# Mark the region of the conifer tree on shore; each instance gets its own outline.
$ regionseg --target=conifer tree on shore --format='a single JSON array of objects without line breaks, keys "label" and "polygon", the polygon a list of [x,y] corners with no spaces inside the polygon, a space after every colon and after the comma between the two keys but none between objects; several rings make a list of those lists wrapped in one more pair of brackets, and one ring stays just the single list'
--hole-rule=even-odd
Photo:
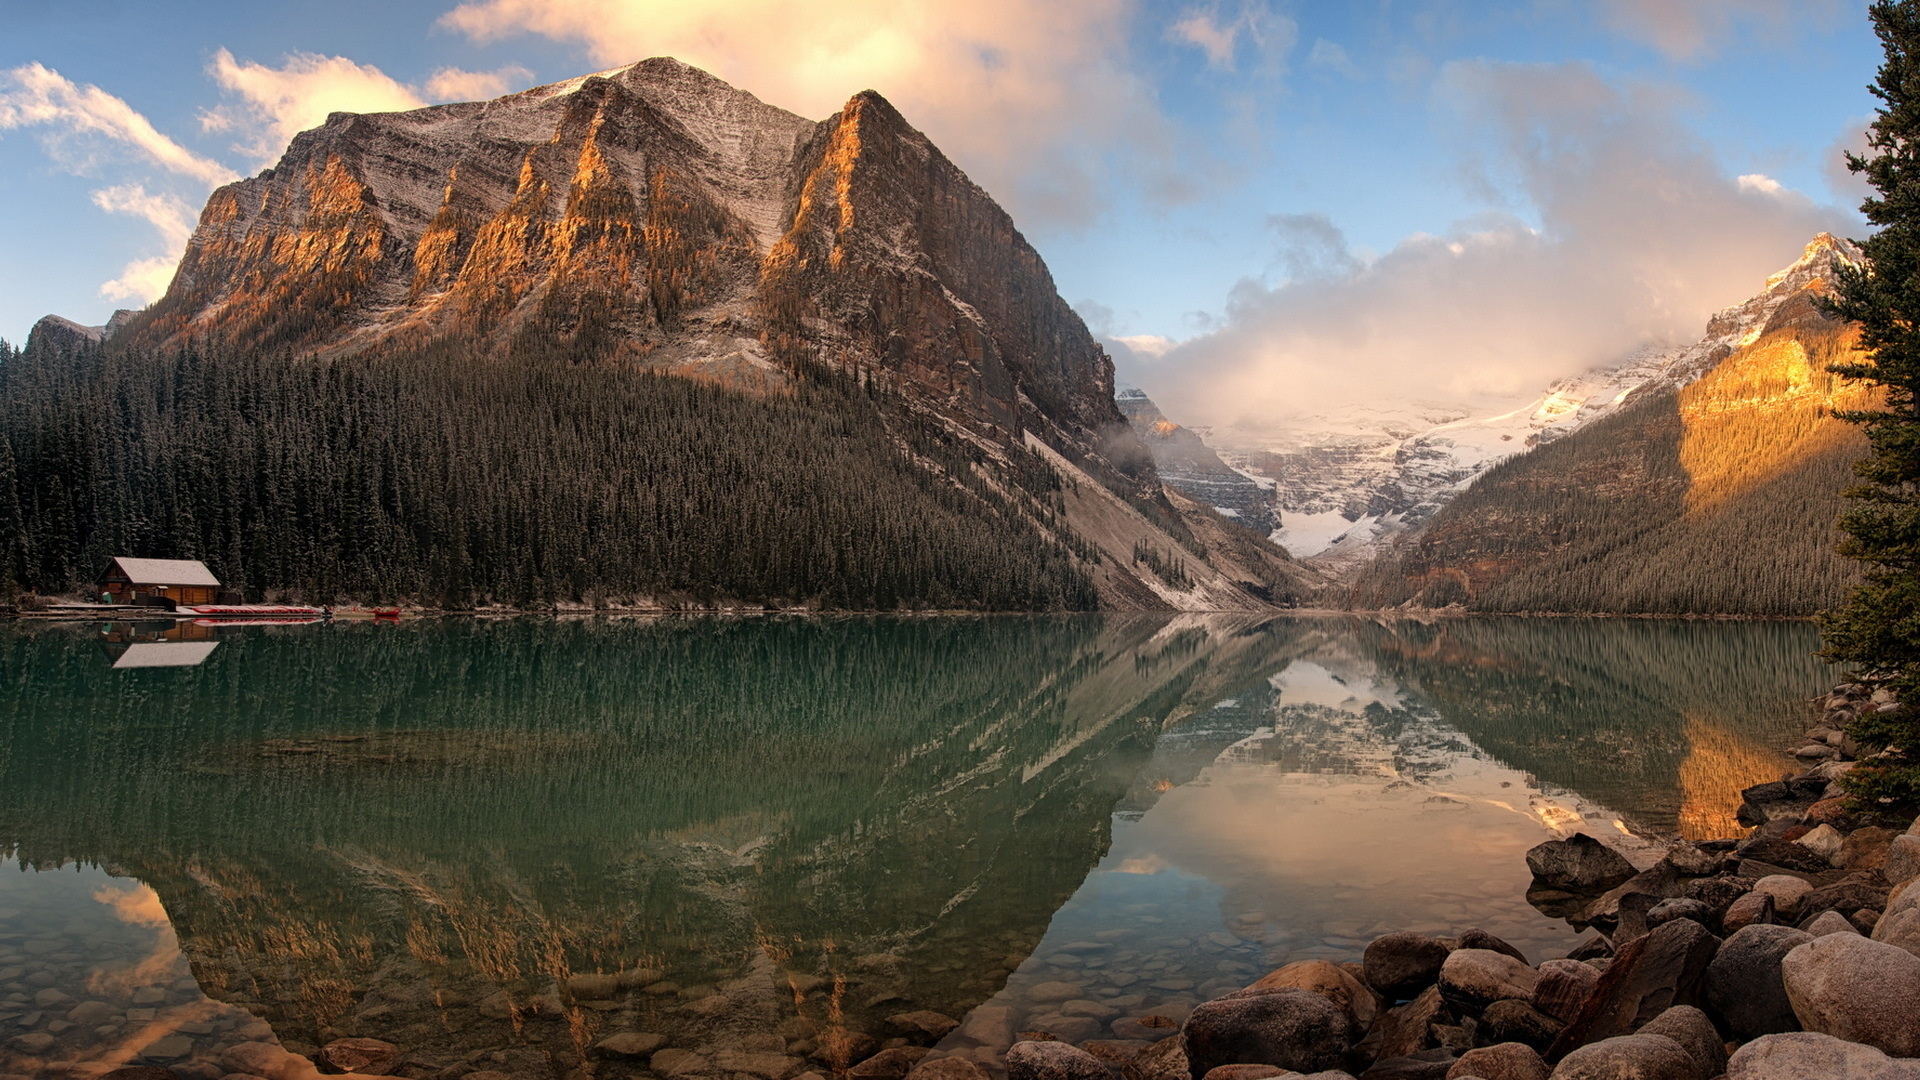
[{"label": "conifer tree on shore", "polygon": [[1842,414],[1865,428],[1872,454],[1854,467],[1861,482],[1846,492],[1855,503],[1842,517],[1842,553],[1867,564],[1866,580],[1843,606],[1821,617],[1827,658],[1857,666],[1865,680],[1892,690],[1904,705],[1889,712],[1866,711],[1850,727],[1860,744],[1879,753],[1865,759],[1848,775],[1847,785],[1857,802],[1871,810],[1910,812],[1920,801],[1920,0],[1877,0],[1869,12],[1886,57],[1869,89],[1882,103],[1869,130],[1868,153],[1847,156],[1848,168],[1864,176],[1877,193],[1862,204],[1862,213],[1880,230],[1861,244],[1869,265],[1840,268],[1828,312],[1860,323],[1860,357],[1830,369],[1850,379],[1865,380],[1885,390],[1884,407]]}]

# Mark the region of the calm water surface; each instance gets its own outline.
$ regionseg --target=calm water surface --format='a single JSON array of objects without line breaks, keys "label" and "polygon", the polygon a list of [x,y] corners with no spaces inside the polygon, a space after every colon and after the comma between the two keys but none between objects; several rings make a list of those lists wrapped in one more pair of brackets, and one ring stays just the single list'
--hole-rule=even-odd
[{"label": "calm water surface", "polygon": [[[1380,625],[1363,619],[1057,618],[449,620],[270,628],[0,626],[0,1075],[96,1075],[121,1062],[162,1063],[213,1080],[256,1043],[304,1055],[343,1035],[380,1037],[408,1051],[404,1074],[645,1075],[783,1080],[862,1031],[887,1038],[886,1016],[927,1008],[966,1022],[941,1047],[991,1062],[1018,1031],[1044,1030],[1073,1041],[1155,1037],[1137,1017],[1171,1017],[1295,958],[1356,959],[1369,938],[1392,929],[1490,929],[1541,959],[1573,944],[1573,932],[1524,904],[1526,848],[1578,828],[1620,839],[1728,833],[1739,788],[1780,774],[1809,697],[1829,683],[1808,624],[1489,619]],[[618,1057],[590,1050],[617,1032],[655,1034],[666,1055]]]}]

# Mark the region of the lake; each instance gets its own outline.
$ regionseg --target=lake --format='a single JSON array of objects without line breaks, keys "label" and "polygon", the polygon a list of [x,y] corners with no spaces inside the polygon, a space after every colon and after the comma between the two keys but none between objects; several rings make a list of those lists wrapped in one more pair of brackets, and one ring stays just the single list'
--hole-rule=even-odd
[{"label": "lake", "polygon": [[714,1076],[780,1080],[906,1030],[892,1018],[928,1009],[963,1023],[940,1046],[991,1063],[1016,1032],[1042,1030],[1075,1042],[1156,1038],[1199,1002],[1295,959],[1356,960],[1369,939],[1393,929],[1493,931],[1540,959],[1573,946],[1576,933],[1525,904],[1527,848],[1581,828],[1650,858],[1660,837],[1730,835],[1740,787],[1784,774],[1811,697],[1831,684],[1811,624],[1568,619],[1162,618],[1063,616],[435,620],[266,627],[14,623],[0,630],[0,1074],[97,1074],[118,1063],[157,1063],[209,1080],[273,1046],[301,1056],[346,1035],[389,1040],[408,1052],[402,1076],[490,1070],[510,1076]]}]

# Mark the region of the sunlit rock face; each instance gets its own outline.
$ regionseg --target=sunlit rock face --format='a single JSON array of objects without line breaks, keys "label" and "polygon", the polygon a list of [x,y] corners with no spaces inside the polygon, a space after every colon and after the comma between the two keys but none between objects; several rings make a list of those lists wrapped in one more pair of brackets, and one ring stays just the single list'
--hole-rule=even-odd
[{"label": "sunlit rock face", "polygon": [[1462,605],[1493,611],[1806,614],[1837,604],[1859,572],[1834,552],[1842,491],[1851,481],[1851,463],[1866,454],[1865,436],[1833,414],[1874,405],[1876,392],[1827,371],[1854,355],[1857,329],[1824,316],[1815,301],[1827,292],[1835,264],[1859,257],[1851,245],[1823,235],[1798,262],[1771,279],[1766,293],[1715,318],[1709,350],[1582,427],[1491,470],[1361,575],[1355,593],[1362,604]]},{"label": "sunlit rock face", "polygon": [[1145,459],[1112,404],[1112,364],[1055,290],[1047,269],[1005,212],[875,92],[857,94],[839,114],[815,124],[668,58],[488,100],[371,116],[339,113],[295,139],[274,169],[219,189],[208,202],[169,292],[136,327],[132,338],[147,344],[198,335],[320,349],[359,349],[457,334],[485,351],[564,350],[576,356],[614,355],[743,387],[778,387],[799,363],[821,363],[883,381],[1002,440],[1030,426],[1099,457],[1108,438],[1123,442],[1113,460],[1122,473]]}]

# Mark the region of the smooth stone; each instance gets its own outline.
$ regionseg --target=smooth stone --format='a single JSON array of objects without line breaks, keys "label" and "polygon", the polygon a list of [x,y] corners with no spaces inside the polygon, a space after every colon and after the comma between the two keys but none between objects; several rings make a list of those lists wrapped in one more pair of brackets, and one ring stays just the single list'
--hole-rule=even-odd
[{"label": "smooth stone", "polygon": [[1500,952],[1480,949],[1463,949],[1452,952],[1443,964],[1438,984],[1442,995],[1448,1003],[1472,1013],[1479,1013],[1495,1001],[1512,999],[1530,1001],[1538,979],[1537,973],[1524,962]]},{"label": "smooth stone", "polygon": [[1902,1080],[1920,1080],[1920,1061],[1894,1059],[1874,1048],[1813,1032],[1797,1032],[1763,1036],[1741,1046],[1731,1057],[1726,1074],[1727,1080]]},{"label": "smooth stone", "polygon": [[1890,842],[1880,869],[1890,884],[1898,885],[1920,876],[1920,836],[1909,833],[1896,836]]},{"label": "smooth stone", "polygon": [[1004,1056],[1008,1080],[1112,1080],[1106,1063],[1083,1050],[1063,1042],[1040,1042],[1029,1041],[1015,1043]]},{"label": "smooth stone", "polygon": [[1830,824],[1820,824],[1807,834],[1794,841],[1833,865],[1839,865],[1841,852],[1846,837]]},{"label": "smooth stone", "polygon": [[31,1032],[11,1038],[8,1044],[21,1052],[32,1055],[42,1054],[55,1045],[56,1041],[55,1037],[44,1032]]},{"label": "smooth stone", "polygon": [[1363,955],[1364,981],[1390,1001],[1411,999],[1438,981],[1440,970],[1451,950],[1446,942],[1428,935],[1404,931],[1384,935],[1368,945]]},{"label": "smooth stone", "polygon": [[1447,1080],[1462,1080],[1471,1076],[1480,1080],[1548,1080],[1550,1071],[1546,1063],[1534,1049],[1521,1043],[1507,1042],[1469,1050],[1453,1063],[1446,1074]]},{"label": "smooth stone", "polygon": [[1610,1038],[1575,1049],[1563,1057],[1551,1075],[1552,1080],[1708,1080],[1692,1057],[1680,1044],[1665,1036],[1649,1034],[1636,1034]]},{"label": "smooth stone", "polygon": [[648,1063],[651,1071],[670,1080],[681,1077],[697,1076],[711,1071],[711,1065],[707,1058],[691,1051],[678,1048],[668,1048],[655,1052]]},{"label": "smooth stone", "polygon": [[[1100,1033],[1103,1025],[1092,1017],[1070,1016],[1059,1013],[1051,1013],[1029,1018],[1028,1023],[1036,1035],[1042,1033],[1056,1040],[1074,1043],[1083,1042]],[[1035,1036],[1022,1033],[1021,1038],[1032,1038]]]},{"label": "smooth stone", "polygon": [[1812,884],[1800,878],[1786,875],[1769,875],[1754,881],[1753,894],[1764,894],[1772,897],[1774,911],[1782,918],[1790,921],[1798,918],[1802,900],[1813,890]]},{"label": "smooth stone", "polygon": [[1501,953],[1525,963],[1530,962],[1521,950],[1502,939],[1477,927],[1472,927],[1462,932],[1456,942],[1456,949],[1482,949]]},{"label": "smooth stone", "polygon": [[1782,961],[1791,950],[1814,939],[1810,933],[1785,926],[1755,925],[1743,928],[1725,940],[1706,972],[1705,1002],[1735,1038],[1744,1040],[1767,1034],[1797,1030],[1801,1027],[1786,993],[1781,974]]},{"label": "smooth stone", "polygon": [[1145,1040],[1131,1039],[1093,1039],[1083,1043],[1082,1048],[1097,1058],[1111,1065],[1124,1065],[1132,1061],[1153,1044]]},{"label": "smooth stone", "polygon": [[1864,871],[1882,868],[1894,841],[1900,834],[1895,830],[1877,827],[1862,827],[1845,835],[1840,856],[1836,862],[1843,868],[1854,871]]},{"label": "smooth stone", "polygon": [[1327,998],[1309,991],[1289,988],[1244,997],[1205,1002],[1194,1009],[1183,1028],[1190,1075],[1197,1080],[1218,1065],[1243,1063],[1277,1065],[1304,1073],[1340,1067],[1354,1035],[1347,1014]]},{"label": "smooth stone", "polygon": [[1728,1060],[1725,1044],[1710,1018],[1698,1008],[1683,1005],[1670,1008],[1641,1027],[1637,1034],[1661,1035],[1672,1039],[1691,1055],[1705,1077],[1717,1077],[1725,1072]]},{"label": "smooth stone", "polygon": [[1753,891],[1749,891],[1733,901],[1722,915],[1721,919],[1723,931],[1732,934],[1748,926],[1773,924],[1775,916],[1775,904],[1772,894]]},{"label": "smooth stone", "polygon": [[1287,988],[1306,990],[1326,998],[1344,1011],[1355,1029],[1363,1031],[1371,1027],[1380,1009],[1379,999],[1369,986],[1336,964],[1322,960],[1310,960],[1289,964],[1266,975],[1238,993],[1247,994]]},{"label": "smooth stone", "polygon": [[1082,988],[1077,984],[1059,981],[1047,981],[1030,986],[1025,993],[1026,1000],[1036,1002],[1045,1002],[1064,1001],[1082,997]]},{"label": "smooth stone", "polygon": [[1920,961],[1920,957],[1887,943],[1849,935],[1836,934],[1814,939],[1791,950],[1781,963],[1786,992],[1803,1029],[1876,1047],[1895,1057],[1920,1057]]},{"label": "smooth stone", "polygon": [[[760,1080],[788,1080],[804,1070],[805,1064],[802,1059],[775,1052],[728,1049],[721,1049],[714,1056],[714,1067],[721,1072],[734,1076],[743,1075]],[[900,1075],[904,1076],[906,1070],[902,1069]]]},{"label": "smooth stone", "polygon": [[1063,1015],[1079,1017],[1088,1017],[1099,1020],[1109,1020],[1118,1015],[1120,1010],[1110,1005],[1087,999],[1075,999],[1063,1003],[1059,1010]]},{"label": "smooth stone", "polygon": [[890,1034],[929,1044],[937,1042],[959,1026],[959,1022],[941,1013],[930,1010],[917,1010],[886,1017],[883,1021],[884,1027]]},{"label": "smooth stone", "polygon": [[1219,1066],[1209,1071],[1201,1080],[1271,1080],[1271,1078],[1295,1078],[1302,1074],[1276,1066],[1256,1064],[1231,1064]]},{"label": "smooth stone", "polygon": [[1803,930],[1814,937],[1824,936],[1833,933],[1847,933],[1858,934],[1859,931],[1850,920],[1836,911],[1828,910],[1815,917]]},{"label": "smooth stone", "polygon": [[193,1040],[187,1036],[177,1035],[170,1035],[152,1042],[141,1048],[139,1052],[141,1056],[161,1060],[175,1060],[186,1057],[193,1052]]},{"label": "smooth stone", "polygon": [[1564,840],[1550,840],[1537,845],[1526,853],[1526,862],[1535,879],[1545,885],[1581,893],[1596,894],[1605,892],[1623,883],[1635,875],[1634,867],[1626,858],[1588,834],[1577,833]]},{"label": "smooth stone", "polygon": [[[1894,914],[1880,918],[1874,925],[1870,936],[1872,940],[1894,945],[1920,957],[1920,909],[1909,908]],[[1838,914],[1835,912],[1826,912],[1822,917]]]}]

